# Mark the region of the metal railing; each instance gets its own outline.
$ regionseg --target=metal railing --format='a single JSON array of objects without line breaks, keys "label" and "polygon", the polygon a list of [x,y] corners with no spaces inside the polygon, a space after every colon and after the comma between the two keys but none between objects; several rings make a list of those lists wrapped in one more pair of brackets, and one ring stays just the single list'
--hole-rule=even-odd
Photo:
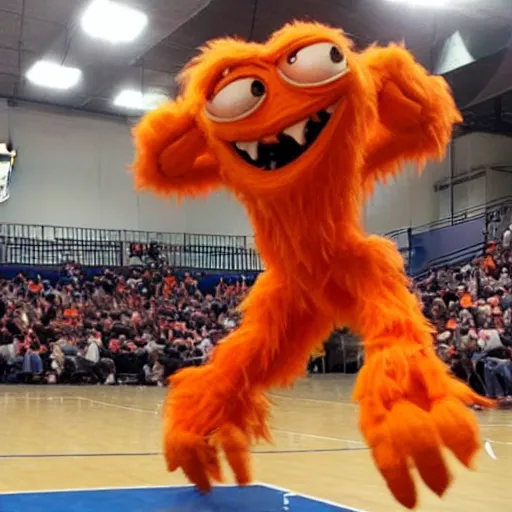
[{"label": "metal railing", "polygon": [[152,243],[158,244],[161,256],[171,265],[177,268],[187,268],[203,270],[258,271],[263,269],[261,260],[254,247],[253,238],[248,236],[150,232],[127,230],[118,230],[15,224],[0,224],[0,264],[58,266],[67,261],[75,261],[85,266],[98,267],[104,266],[115,267],[129,264],[131,248],[133,244],[148,246]]},{"label": "metal railing", "polygon": [[[256,250],[253,236],[150,232],[131,230],[120,230],[0,223],[0,264],[56,266],[68,261],[75,261],[85,266],[96,267],[108,266],[112,267],[129,265],[130,248],[132,244],[148,245],[154,242],[159,245],[161,254],[169,264],[177,268],[226,271],[257,272],[263,270],[263,264]],[[407,263],[411,260],[411,236],[432,229],[437,229],[473,219],[486,212],[486,229],[492,223],[510,217],[512,213],[512,195],[493,202],[468,209],[458,214],[455,219],[444,219],[418,227],[401,229],[390,232],[386,236],[394,240]]]},{"label": "metal railing", "polygon": [[414,278],[419,281],[427,277],[431,271],[455,265],[462,266],[474,260],[474,259],[483,255],[485,251],[485,244],[478,243],[460,249],[451,253],[444,255],[429,262],[428,269],[427,269],[415,274]]},{"label": "metal railing", "polygon": [[409,236],[429,231],[462,223],[467,221],[484,215],[488,216],[506,210],[512,209],[512,194],[504,197],[465,209],[458,212],[453,216],[448,216],[432,222],[416,226],[398,228],[385,234],[386,237],[393,239],[399,248],[402,249],[407,247]]},{"label": "metal railing", "polygon": [[[484,242],[488,240],[499,240],[508,226],[512,221],[512,196],[507,196],[488,203],[484,205],[480,205],[461,211],[453,217],[441,219],[435,222],[410,228],[403,228],[392,231],[384,235],[394,241],[402,255],[407,265],[410,266],[413,251],[412,242],[414,236],[425,232],[459,225],[480,218],[484,218],[485,225]],[[451,254],[442,257],[446,259],[445,264],[449,264],[453,259]],[[470,251],[474,248],[463,247],[458,252],[464,252],[466,249]],[[429,266],[442,264],[436,261],[429,263]]]}]

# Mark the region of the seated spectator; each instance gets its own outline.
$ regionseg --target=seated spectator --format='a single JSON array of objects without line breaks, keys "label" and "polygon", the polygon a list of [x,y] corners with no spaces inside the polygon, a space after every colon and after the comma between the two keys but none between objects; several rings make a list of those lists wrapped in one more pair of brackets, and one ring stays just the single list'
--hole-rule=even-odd
[{"label": "seated spectator", "polygon": [[161,360],[161,356],[158,352],[153,352],[150,356],[147,364],[143,366],[144,371],[145,381],[146,384],[151,385],[163,386],[165,383],[165,368]]},{"label": "seated spectator", "polygon": [[24,353],[22,367],[22,372],[24,376],[24,382],[28,383],[33,382],[36,376],[40,376],[43,372],[43,365],[42,360],[40,356],[40,347],[39,343],[35,342],[31,342]]},{"label": "seated spectator", "polygon": [[65,356],[63,351],[58,343],[54,343],[52,346],[52,349],[50,357],[51,361],[51,368],[56,379],[50,379],[53,381],[50,383],[54,383],[58,382],[59,378],[64,371],[65,365]]}]

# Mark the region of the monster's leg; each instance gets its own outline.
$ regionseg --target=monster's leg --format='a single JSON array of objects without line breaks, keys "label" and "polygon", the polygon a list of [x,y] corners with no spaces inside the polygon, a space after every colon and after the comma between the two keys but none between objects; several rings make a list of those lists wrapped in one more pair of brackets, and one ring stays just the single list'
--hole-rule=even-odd
[{"label": "monster's leg", "polygon": [[359,264],[353,270],[350,289],[355,290],[357,308],[351,328],[363,336],[365,348],[365,363],[358,377],[354,398],[361,406],[360,427],[372,451],[373,457],[394,496],[406,507],[413,508],[416,504],[416,490],[410,474],[410,463],[415,465],[425,483],[438,495],[442,495],[449,485],[450,477],[441,452],[442,445],[450,449],[463,464],[469,467],[480,444],[477,421],[467,406],[472,403],[492,407],[492,402],[477,395],[464,384],[450,375],[446,367],[437,357],[433,348],[433,330],[422,314],[418,299],[409,289],[409,282],[403,271],[403,262],[399,253],[390,241],[377,237],[370,237],[354,249],[353,257]]},{"label": "monster's leg", "polygon": [[212,361],[202,367],[183,370],[171,379],[171,387],[165,411],[164,426],[164,447],[168,468],[172,471],[181,467],[192,482],[205,491],[210,489],[212,480],[221,479],[218,461],[218,447],[223,449],[239,483],[243,484],[250,481],[249,462],[249,446],[251,441],[258,438],[270,438],[266,424],[269,409],[263,393],[270,387],[288,385],[304,372],[311,349],[320,341],[327,338],[333,325],[325,313],[318,313],[318,306],[302,292],[269,270],[260,276],[243,305],[243,320],[240,327],[219,344],[213,355]]}]

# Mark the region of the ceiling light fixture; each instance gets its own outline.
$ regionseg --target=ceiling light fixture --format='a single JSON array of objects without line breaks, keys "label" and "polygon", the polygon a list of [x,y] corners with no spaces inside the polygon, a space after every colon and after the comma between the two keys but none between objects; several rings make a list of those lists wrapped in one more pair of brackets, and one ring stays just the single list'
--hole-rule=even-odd
[{"label": "ceiling light fixture", "polygon": [[112,43],[126,43],[134,41],[144,30],[148,22],[148,18],[146,14],[140,11],[111,0],[93,0],[82,16],[81,25],[84,31],[91,37],[108,41]]},{"label": "ceiling light fixture", "polygon": [[33,65],[27,72],[26,76],[29,81],[37,86],[60,90],[67,90],[72,88],[78,84],[81,78],[82,74],[80,69],[64,66],[54,62],[42,60],[40,60]]},{"label": "ceiling light fixture", "polygon": [[393,3],[405,5],[411,7],[420,7],[441,8],[446,8],[451,4],[450,0],[387,0],[388,2]]},{"label": "ceiling light fixture", "polygon": [[133,110],[143,110],[143,96],[142,92],[134,90],[124,90],[120,92],[114,100],[114,106],[121,107]]},{"label": "ceiling light fixture", "polygon": [[169,100],[166,95],[157,93],[149,93],[143,94],[141,91],[133,89],[125,89],[118,94],[114,100],[114,105],[120,107],[132,110],[143,111],[147,111],[156,108]]}]

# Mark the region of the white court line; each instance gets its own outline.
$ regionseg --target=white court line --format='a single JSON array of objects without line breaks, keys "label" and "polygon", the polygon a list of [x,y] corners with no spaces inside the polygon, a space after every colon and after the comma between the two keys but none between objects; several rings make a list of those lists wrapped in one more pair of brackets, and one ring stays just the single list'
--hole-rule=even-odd
[{"label": "white court line", "polygon": [[[21,395],[13,395],[8,398],[35,400],[58,401],[64,399],[70,399],[86,401],[92,403],[109,407],[151,414],[158,414],[159,411],[151,411],[147,409],[143,409],[96,400],[80,396],[56,397],[28,397]],[[313,439],[336,441],[358,444],[365,446],[364,442],[358,440],[341,438],[311,434],[300,432],[291,431],[275,428],[270,428],[274,432],[295,435]],[[512,427],[512,424],[484,424],[479,427],[484,428]],[[293,400],[301,400],[317,402],[323,402],[334,403],[329,401],[310,399],[296,399],[292,397],[287,397],[276,395],[282,398]],[[505,442],[488,439],[493,444],[512,445],[512,442]],[[343,405],[354,405],[346,402],[333,402]]]},{"label": "white court line", "polygon": [[[281,433],[297,435],[305,437],[324,440],[337,441],[348,442],[360,444],[364,444],[363,442],[355,440],[324,436],[317,435],[291,431],[273,428],[271,428],[272,431]],[[114,404],[97,400],[95,400],[83,397],[74,397],[77,399],[84,400],[93,403],[95,403],[109,407],[113,407],[153,414],[155,413],[146,409],[142,409]]]},{"label": "white court line", "polygon": [[[104,406],[151,414],[158,414],[158,411],[154,411],[116,404],[88,398],[80,396],[71,396],[65,398],[85,401]],[[324,436],[317,435],[272,428],[271,431],[296,435],[309,438],[325,440],[347,442],[359,444],[364,444],[363,442],[355,440]],[[50,397],[42,398],[41,396],[40,400],[58,400],[59,398]]]},{"label": "white court line", "polygon": [[[86,400],[93,402],[102,403],[106,405],[117,405],[106,402],[97,401],[80,396],[74,396],[36,397],[32,397],[21,394],[11,394],[7,393],[2,395],[3,398],[7,399],[19,399],[41,401],[61,400],[65,399],[69,400],[73,399]],[[356,406],[357,404],[345,401],[335,401],[318,399],[291,397],[272,393],[268,393],[270,397],[286,400],[319,403],[324,403],[348,406]],[[132,408],[135,410],[143,411],[147,412],[147,410]]]},{"label": "white court line", "polygon": [[512,442],[500,441],[496,441],[491,439],[487,439],[485,440],[493,444],[510,445],[512,446]]},{"label": "white court line", "polygon": [[[150,414],[158,414],[159,411],[152,411],[150,410],[127,406],[96,400],[81,396],[68,396],[67,399],[79,400],[108,407],[134,411]],[[272,431],[287,434],[291,434],[314,439],[345,442],[354,443],[364,445],[364,443],[358,440],[348,439],[317,435],[279,429],[275,428],[271,428]],[[47,400],[50,401],[54,400],[56,401],[60,399],[55,397],[34,397],[33,399]]]},{"label": "white court line", "polygon": [[[4,395],[3,398],[42,401],[50,401],[54,400],[56,401],[65,399],[70,400],[72,399],[77,400],[83,400],[104,405],[115,406],[143,412],[152,412],[145,409],[141,409],[125,406],[119,406],[116,404],[95,400],[80,396],[52,397],[30,397],[19,394]],[[317,403],[324,403],[348,406],[354,406],[358,405],[350,402],[344,402],[324,400],[320,399],[298,398],[285,396],[283,395],[269,394],[270,398],[275,398],[287,400],[308,402]]]},{"label": "white court line", "polygon": [[[11,395],[10,398],[16,398],[32,400],[37,400],[58,401],[64,399],[70,399],[86,401],[92,403],[109,407],[151,414],[158,414],[159,410],[155,411],[111,403],[92,399],[80,396],[56,397],[26,397],[22,395]],[[297,435],[308,438],[324,440],[344,442],[365,445],[365,443],[358,440],[341,438],[311,434],[300,432],[290,431],[277,428],[271,428],[272,431],[287,434]],[[288,397],[280,395],[270,395],[285,399],[327,403],[336,403],[342,405],[356,405],[346,402],[333,402],[325,400],[298,398]],[[510,428],[512,424],[481,424],[480,428],[501,428],[505,427]],[[512,442],[505,442],[489,440],[491,443],[508,445],[512,445]]]},{"label": "white court line", "polygon": [[47,397],[32,397],[21,395],[12,394],[10,395],[3,395],[4,401],[15,400],[19,399],[23,400],[42,401],[54,401],[71,400],[75,400],[78,398],[74,396],[64,396],[66,397],[59,396],[51,397],[53,396]]},{"label": "white court line", "polygon": [[141,412],[149,414],[158,414],[158,410],[153,411],[151,410],[138,408],[116,404],[108,402],[98,401],[100,400],[95,400],[80,396],[76,396],[75,399],[90,402],[88,403],[93,403],[105,406],[110,407],[138,412]]},{"label": "white court line", "polygon": [[[20,495],[31,494],[44,494],[63,493],[84,492],[107,491],[132,490],[157,489],[170,489],[191,488],[195,486],[191,484],[184,484],[182,485],[132,486],[133,487],[108,487],[86,488],[63,489],[47,490],[33,490],[9,492],[0,492],[0,496]],[[285,494],[290,493],[296,496],[308,499],[318,503],[322,503],[339,508],[343,508],[353,512],[366,512],[364,511],[343,505],[330,501],[299,493],[280,487],[260,482],[255,482],[247,485],[247,487],[262,487],[281,492]],[[241,486],[230,484],[217,484],[213,487],[232,488],[237,488]]]},{"label": "white court line", "polygon": [[[179,485],[175,484],[176,485],[148,485],[125,487],[102,487],[80,488],[69,488],[46,490],[30,490],[6,492],[0,492],[0,496],[11,495],[36,494],[67,493],[69,492],[104,491],[127,490],[159,489],[170,488],[184,488],[182,487],[190,488],[195,486],[192,484],[183,484]],[[219,484],[218,487],[236,487],[236,485],[230,484]]]},{"label": "white court line", "polygon": [[52,397],[26,397],[22,395],[13,395],[8,398],[13,399],[18,399],[40,401],[53,401],[57,402],[64,399],[71,400],[78,400],[114,408],[129,410],[151,414],[157,414],[159,411],[154,411],[147,409],[143,409],[129,406],[125,406],[113,403],[96,400],[81,396]]},{"label": "white court line", "polygon": [[489,457],[493,460],[498,460],[491,443],[489,440],[486,440],[484,444],[484,447],[485,451]]},{"label": "white court line", "polygon": [[321,503],[339,508],[339,509],[343,508],[352,512],[365,512],[365,511],[344,505],[328,500],[322,499],[312,496],[305,494],[300,493],[274,485],[263,483],[256,483],[253,485],[258,485],[285,493],[292,493],[296,496],[305,498],[318,503]]},{"label": "white court line", "polygon": [[[158,414],[159,410],[155,411],[128,406],[121,405],[92,399],[80,396],[67,396],[63,397],[59,396],[51,397],[29,397],[19,394],[3,394],[4,398],[20,399],[42,401],[59,401],[64,399],[71,400],[80,400],[98,404],[104,406],[129,410],[151,414]],[[269,394],[269,396],[288,400],[324,403],[355,406],[357,405],[350,402],[339,402],[317,399],[297,398],[280,395]],[[272,429],[275,431],[286,433],[302,435],[309,437],[317,437],[321,439],[355,442],[358,441],[338,438],[332,438],[283,430],[279,429]],[[480,428],[498,428],[500,427],[511,428],[512,424],[480,424]]]},{"label": "white court line", "polygon": [[324,440],[337,441],[353,443],[364,445],[365,443],[361,441],[357,440],[332,437],[318,435],[310,434],[299,432],[284,430],[276,428],[270,429],[274,432],[297,435],[309,438]]},{"label": "white court line", "polygon": [[267,394],[271,398],[275,398],[294,401],[298,401],[314,403],[325,403],[337,405],[350,406],[356,406],[357,404],[347,401],[336,401],[319,399],[305,398],[293,397],[282,395],[271,393]]}]

